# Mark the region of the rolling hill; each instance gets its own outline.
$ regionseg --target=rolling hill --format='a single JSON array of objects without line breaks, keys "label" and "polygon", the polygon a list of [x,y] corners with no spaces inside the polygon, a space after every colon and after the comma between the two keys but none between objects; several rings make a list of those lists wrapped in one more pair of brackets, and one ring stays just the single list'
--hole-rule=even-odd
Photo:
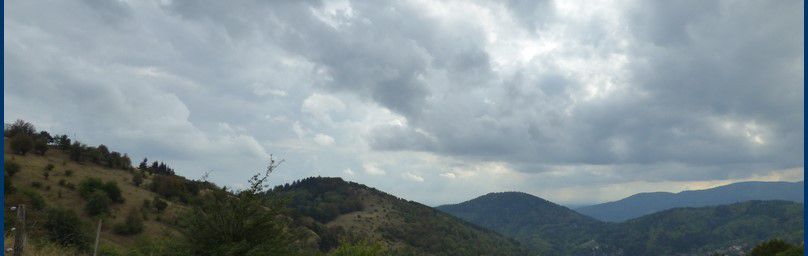
[{"label": "rolling hill", "polygon": [[532,251],[543,255],[550,254],[565,254],[588,251],[598,244],[592,233],[604,227],[603,223],[559,205],[529,194],[518,192],[503,192],[501,193],[491,193],[459,204],[438,206],[438,209],[468,221],[517,239]]},{"label": "rolling hill", "polygon": [[676,208],[629,220],[623,223],[611,224],[606,231],[600,234],[601,239],[618,251],[628,255],[712,255],[716,253],[720,255],[740,255],[756,244],[769,239],[778,238],[797,244],[801,243],[804,233],[803,204],[786,201],[749,201],[727,205],[692,208]]},{"label": "rolling hill", "polygon": [[327,250],[339,240],[344,239],[383,241],[386,245],[392,248],[396,255],[525,255],[526,251],[521,248],[518,242],[491,231],[486,230],[445,213],[419,203],[395,197],[370,187],[336,178],[312,177],[277,187],[270,193],[277,196],[288,198],[290,208],[295,210],[297,222],[317,232],[321,240],[322,249]]},{"label": "rolling hill", "polygon": [[778,238],[798,244],[803,234],[803,204],[786,201],[751,201],[727,205],[692,208],[679,208],[667,210],[620,223],[601,222],[545,200],[525,193],[507,192],[488,194],[459,204],[439,206],[441,210],[468,221],[517,239],[534,254],[547,255],[706,255],[714,253],[722,253],[728,255],[740,255],[761,241]]},{"label": "rolling hill", "polygon": [[804,182],[800,182],[743,182],[730,184],[709,189],[685,191],[677,193],[659,192],[637,194],[617,201],[583,207],[576,209],[579,213],[604,221],[618,222],[665,210],[680,207],[695,207],[721,205],[753,200],[783,200],[804,203]]}]

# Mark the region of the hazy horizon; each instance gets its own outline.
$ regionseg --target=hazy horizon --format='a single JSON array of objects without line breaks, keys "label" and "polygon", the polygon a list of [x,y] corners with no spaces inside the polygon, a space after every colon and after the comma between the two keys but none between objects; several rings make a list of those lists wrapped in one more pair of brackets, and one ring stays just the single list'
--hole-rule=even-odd
[{"label": "hazy horizon", "polygon": [[209,170],[212,182],[238,188],[265,165],[270,155],[286,160],[271,182],[276,185],[312,176],[338,176],[431,206],[464,201],[490,192],[523,191],[563,205],[585,205],[617,200],[636,193],[704,189],[741,181],[804,181],[803,1],[700,1],[696,2],[632,1],[369,1],[241,2],[161,0],[149,1],[4,1],[4,123],[23,119],[50,133],[66,134],[90,145],[103,144],[130,155],[134,164],[144,159],[163,161],[187,178],[196,179]]}]

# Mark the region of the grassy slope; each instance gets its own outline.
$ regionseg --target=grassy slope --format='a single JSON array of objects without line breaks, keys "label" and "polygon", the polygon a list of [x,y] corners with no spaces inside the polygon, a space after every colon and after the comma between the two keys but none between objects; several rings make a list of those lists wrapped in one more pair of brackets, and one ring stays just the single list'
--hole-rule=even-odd
[{"label": "grassy slope", "polygon": [[[86,163],[78,163],[71,161],[66,153],[52,148],[43,157],[30,153],[24,156],[11,154],[7,143],[5,151],[5,159],[21,165],[21,170],[11,178],[12,183],[18,192],[11,195],[6,195],[7,204],[22,196],[21,189],[31,189],[42,195],[48,206],[67,208],[75,211],[86,223],[97,223],[97,221],[86,214],[84,208],[86,201],[80,197],[78,190],[71,190],[57,184],[62,179],[77,186],[84,179],[90,177],[99,178],[105,182],[110,181],[116,181],[126,201],[122,204],[113,204],[111,214],[103,219],[101,242],[117,247],[129,247],[133,245],[138,236],[120,236],[113,233],[111,228],[114,224],[123,222],[130,209],[139,209],[145,199],[151,200],[157,195],[147,189],[151,177],[147,177],[139,188],[132,184],[132,174],[127,171],[108,168],[94,164]],[[141,236],[158,237],[167,234],[178,234],[177,230],[156,220],[153,213],[144,223],[144,231]],[[169,206],[161,216],[163,220],[171,219],[183,206],[168,201]],[[46,181],[42,172],[48,164],[53,164],[55,167]],[[42,183],[42,188],[34,188],[30,185],[33,181]],[[72,170],[73,174],[69,177],[65,175],[65,170]]]}]

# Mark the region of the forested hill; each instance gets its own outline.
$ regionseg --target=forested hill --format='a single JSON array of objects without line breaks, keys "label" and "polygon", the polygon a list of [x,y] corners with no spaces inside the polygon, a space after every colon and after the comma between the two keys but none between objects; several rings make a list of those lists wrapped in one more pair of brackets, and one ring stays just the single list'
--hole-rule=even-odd
[{"label": "forested hill", "polygon": [[728,205],[692,208],[677,208],[645,216],[622,223],[609,225],[609,230],[601,234],[601,239],[628,255],[679,255],[686,254],[709,255],[744,255],[752,246],[769,239],[781,239],[796,244],[801,244],[804,233],[804,206],[800,203],[785,201],[749,201]]},{"label": "forested hill", "polygon": [[438,209],[468,221],[517,239],[533,252],[543,255],[552,255],[590,252],[598,244],[593,233],[603,228],[605,225],[596,220],[559,205],[529,194],[518,192],[500,192],[487,194],[459,204],[438,206]]},{"label": "forested hill", "polygon": [[676,208],[630,220],[623,223],[610,223],[598,221],[529,194],[514,192],[488,194],[460,204],[440,206],[439,209],[484,227],[490,228],[518,240],[534,254],[547,255],[711,255],[715,253],[722,255],[744,255],[756,244],[771,239],[783,239],[789,242],[799,244],[803,235],[803,204],[786,201],[751,201],[727,205],[693,208]]},{"label": "forested hill", "polygon": [[347,182],[339,178],[311,177],[282,186],[275,187],[270,194],[288,200],[288,204],[295,212],[295,222],[316,232],[321,240],[321,249],[327,251],[341,240],[369,240],[382,241],[394,250],[395,255],[526,255],[527,251],[522,249],[518,242],[419,203],[398,198],[370,187],[352,182]]},{"label": "forested hill", "polygon": [[755,200],[783,200],[797,202],[804,202],[804,182],[743,182],[702,190],[693,190],[676,193],[660,192],[637,194],[617,201],[578,208],[576,211],[603,221],[619,222],[668,209],[680,207],[689,207],[712,206]]}]

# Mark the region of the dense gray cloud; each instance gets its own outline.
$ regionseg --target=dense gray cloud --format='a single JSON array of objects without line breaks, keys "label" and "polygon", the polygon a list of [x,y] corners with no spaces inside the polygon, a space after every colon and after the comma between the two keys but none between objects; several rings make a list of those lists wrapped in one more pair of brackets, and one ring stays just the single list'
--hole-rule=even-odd
[{"label": "dense gray cloud", "polygon": [[[237,186],[274,154],[287,159],[285,172],[278,173],[278,183],[314,175],[341,176],[428,204],[455,201],[493,190],[521,190],[571,202],[594,202],[656,187],[679,189],[744,179],[801,179],[793,175],[803,162],[803,2],[661,1],[578,2],[570,1],[291,1],[87,1],[72,2],[14,1],[5,3],[5,122],[21,117],[53,132],[73,134],[91,144],[102,143],[140,157],[165,160],[191,178],[212,169],[214,181]],[[608,192],[619,184],[634,184],[638,189]]]}]

